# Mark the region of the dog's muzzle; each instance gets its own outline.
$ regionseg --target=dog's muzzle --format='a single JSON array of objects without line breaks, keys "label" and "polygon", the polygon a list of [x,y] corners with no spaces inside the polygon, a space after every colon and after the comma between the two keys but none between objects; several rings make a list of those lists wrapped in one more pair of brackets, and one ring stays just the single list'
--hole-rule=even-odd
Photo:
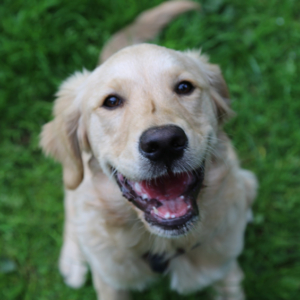
[{"label": "dog's muzzle", "polygon": [[[164,171],[158,175],[138,181],[134,181],[127,178],[125,174],[115,171],[115,177],[124,197],[134,204],[138,208],[144,212],[145,219],[151,226],[161,228],[167,235],[175,236],[186,233],[199,215],[198,207],[196,201],[204,179],[205,160],[195,169],[188,171],[190,167],[185,161],[184,156],[185,150],[188,146],[188,139],[183,129],[175,125],[166,125],[164,126],[150,128],[144,131],[140,138],[139,145],[139,150],[143,157],[147,159],[151,169],[152,168]],[[178,171],[178,165],[181,165],[181,171]]]}]

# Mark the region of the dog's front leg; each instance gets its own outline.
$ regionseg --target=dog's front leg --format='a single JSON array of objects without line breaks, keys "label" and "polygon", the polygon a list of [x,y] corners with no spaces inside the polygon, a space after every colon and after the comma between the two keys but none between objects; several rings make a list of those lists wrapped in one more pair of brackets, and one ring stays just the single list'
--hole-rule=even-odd
[{"label": "dog's front leg", "polygon": [[60,255],[59,264],[59,268],[61,273],[64,278],[66,284],[71,287],[76,288],[81,287],[84,283],[86,278],[87,268],[85,261],[80,249],[77,238],[76,229],[76,221],[74,204],[75,200],[73,191],[65,190],[65,198],[64,202],[65,206],[65,216],[64,231],[63,244]]},{"label": "dog's front leg", "polygon": [[92,274],[93,284],[97,294],[97,299],[100,300],[130,300],[130,293],[127,291],[121,290],[117,290],[108,285],[109,284],[104,283],[100,276],[99,276],[97,272],[92,269]]},{"label": "dog's front leg", "polygon": [[214,288],[216,293],[214,300],[245,300],[245,298],[243,290],[241,284],[242,281],[244,276],[242,271],[239,266],[237,261],[234,261],[229,271],[222,280],[221,280],[214,284]]}]

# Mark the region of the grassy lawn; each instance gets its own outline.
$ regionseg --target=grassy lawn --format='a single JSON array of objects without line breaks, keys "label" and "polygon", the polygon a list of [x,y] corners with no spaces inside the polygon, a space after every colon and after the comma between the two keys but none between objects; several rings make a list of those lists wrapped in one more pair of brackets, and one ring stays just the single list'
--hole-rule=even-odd
[{"label": "grassy lawn", "polygon": [[[134,19],[138,13],[161,2],[161,0],[71,0],[2,0],[0,6],[0,211],[0,300],[46,300],[96,299],[90,278],[83,288],[75,291],[64,285],[56,267],[62,238],[63,210],[61,172],[61,167],[43,156],[38,146],[38,137],[41,126],[51,118],[53,96],[62,80],[77,70],[94,68],[101,48],[111,34]],[[246,248],[239,260],[246,274],[244,285],[249,300],[299,300],[300,287],[300,71],[300,0],[202,0],[202,13],[192,12],[180,17],[167,27],[154,42],[174,49],[200,48],[211,57],[211,61],[221,65],[232,96],[232,107],[239,114],[225,126],[240,156],[242,166],[256,172],[260,182],[259,196],[254,206],[255,217],[246,234]],[[152,300],[173,299],[209,299],[210,290],[182,297],[168,290],[168,279],[166,278],[143,293],[134,293],[134,299]]]}]

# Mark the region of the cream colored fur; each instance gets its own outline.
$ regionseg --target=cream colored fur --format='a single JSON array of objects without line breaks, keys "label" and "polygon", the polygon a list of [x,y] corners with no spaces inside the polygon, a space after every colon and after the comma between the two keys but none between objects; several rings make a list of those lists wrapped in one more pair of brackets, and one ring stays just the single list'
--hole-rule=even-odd
[{"label": "cream colored fur", "polygon": [[[83,285],[88,264],[91,270],[98,300],[116,300],[129,299],[128,290],[133,289],[143,290],[150,282],[159,278],[142,257],[147,252],[165,255],[171,259],[167,272],[171,280],[171,288],[181,293],[192,292],[213,284],[217,292],[216,299],[229,300],[240,300],[244,298],[241,282],[243,276],[236,260],[243,248],[244,233],[251,205],[256,193],[257,183],[254,174],[240,168],[238,160],[229,140],[222,129],[222,124],[231,114],[228,91],[220,70],[197,52],[180,52],[149,44],[142,44],[125,48],[113,55],[110,50],[104,55],[110,58],[92,72],[84,71],[71,76],[60,87],[54,109],[54,120],[44,126],[41,136],[41,145],[46,153],[63,164],[66,215],[63,246],[60,258],[60,270],[68,285],[77,288]],[[137,146],[140,135],[149,127],[173,123],[183,128],[189,140],[189,149],[184,157],[193,169],[197,168],[202,158],[206,157],[205,187],[198,195],[197,202],[200,213],[200,219],[188,234],[173,238],[149,225],[144,219],[143,213],[124,198],[112,175],[111,166],[132,180],[141,180],[148,177],[147,164],[138,151]],[[189,80],[197,89],[189,96],[180,97],[173,92],[174,85],[181,80]],[[125,101],[123,106],[114,110],[108,110],[102,106],[105,98],[112,93],[120,95]],[[178,12],[178,5],[183,5],[182,11],[187,11],[186,7],[195,8],[195,3],[181,1],[168,2],[168,8]],[[176,257],[177,249],[184,249],[185,253]],[[152,23],[156,20],[148,18],[148,22]],[[144,13],[144,19],[150,16]]]}]

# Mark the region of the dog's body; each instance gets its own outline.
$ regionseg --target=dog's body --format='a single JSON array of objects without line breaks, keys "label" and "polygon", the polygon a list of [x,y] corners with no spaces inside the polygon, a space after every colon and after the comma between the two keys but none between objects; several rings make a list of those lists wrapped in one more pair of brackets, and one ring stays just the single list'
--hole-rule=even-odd
[{"label": "dog's body", "polygon": [[[91,268],[94,285],[100,300],[127,299],[129,289],[142,289],[160,273],[169,274],[171,281],[171,288],[181,293],[190,292],[213,284],[218,292],[218,299],[244,299],[241,285],[242,275],[236,260],[243,247],[243,237],[252,202],[255,196],[257,184],[252,172],[240,169],[238,161],[228,138],[222,130],[222,123],[230,113],[227,88],[218,67],[208,63],[206,59],[195,52],[180,52],[153,45],[143,44],[126,48],[114,55],[92,72],[77,73],[67,80],[60,89],[54,111],[55,119],[43,128],[41,144],[45,151],[63,164],[64,172],[66,217],[63,249],[60,258],[60,270],[69,286],[78,287],[85,283],[86,261]],[[195,7],[194,2],[168,2],[169,8],[183,5],[182,11]]]}]

